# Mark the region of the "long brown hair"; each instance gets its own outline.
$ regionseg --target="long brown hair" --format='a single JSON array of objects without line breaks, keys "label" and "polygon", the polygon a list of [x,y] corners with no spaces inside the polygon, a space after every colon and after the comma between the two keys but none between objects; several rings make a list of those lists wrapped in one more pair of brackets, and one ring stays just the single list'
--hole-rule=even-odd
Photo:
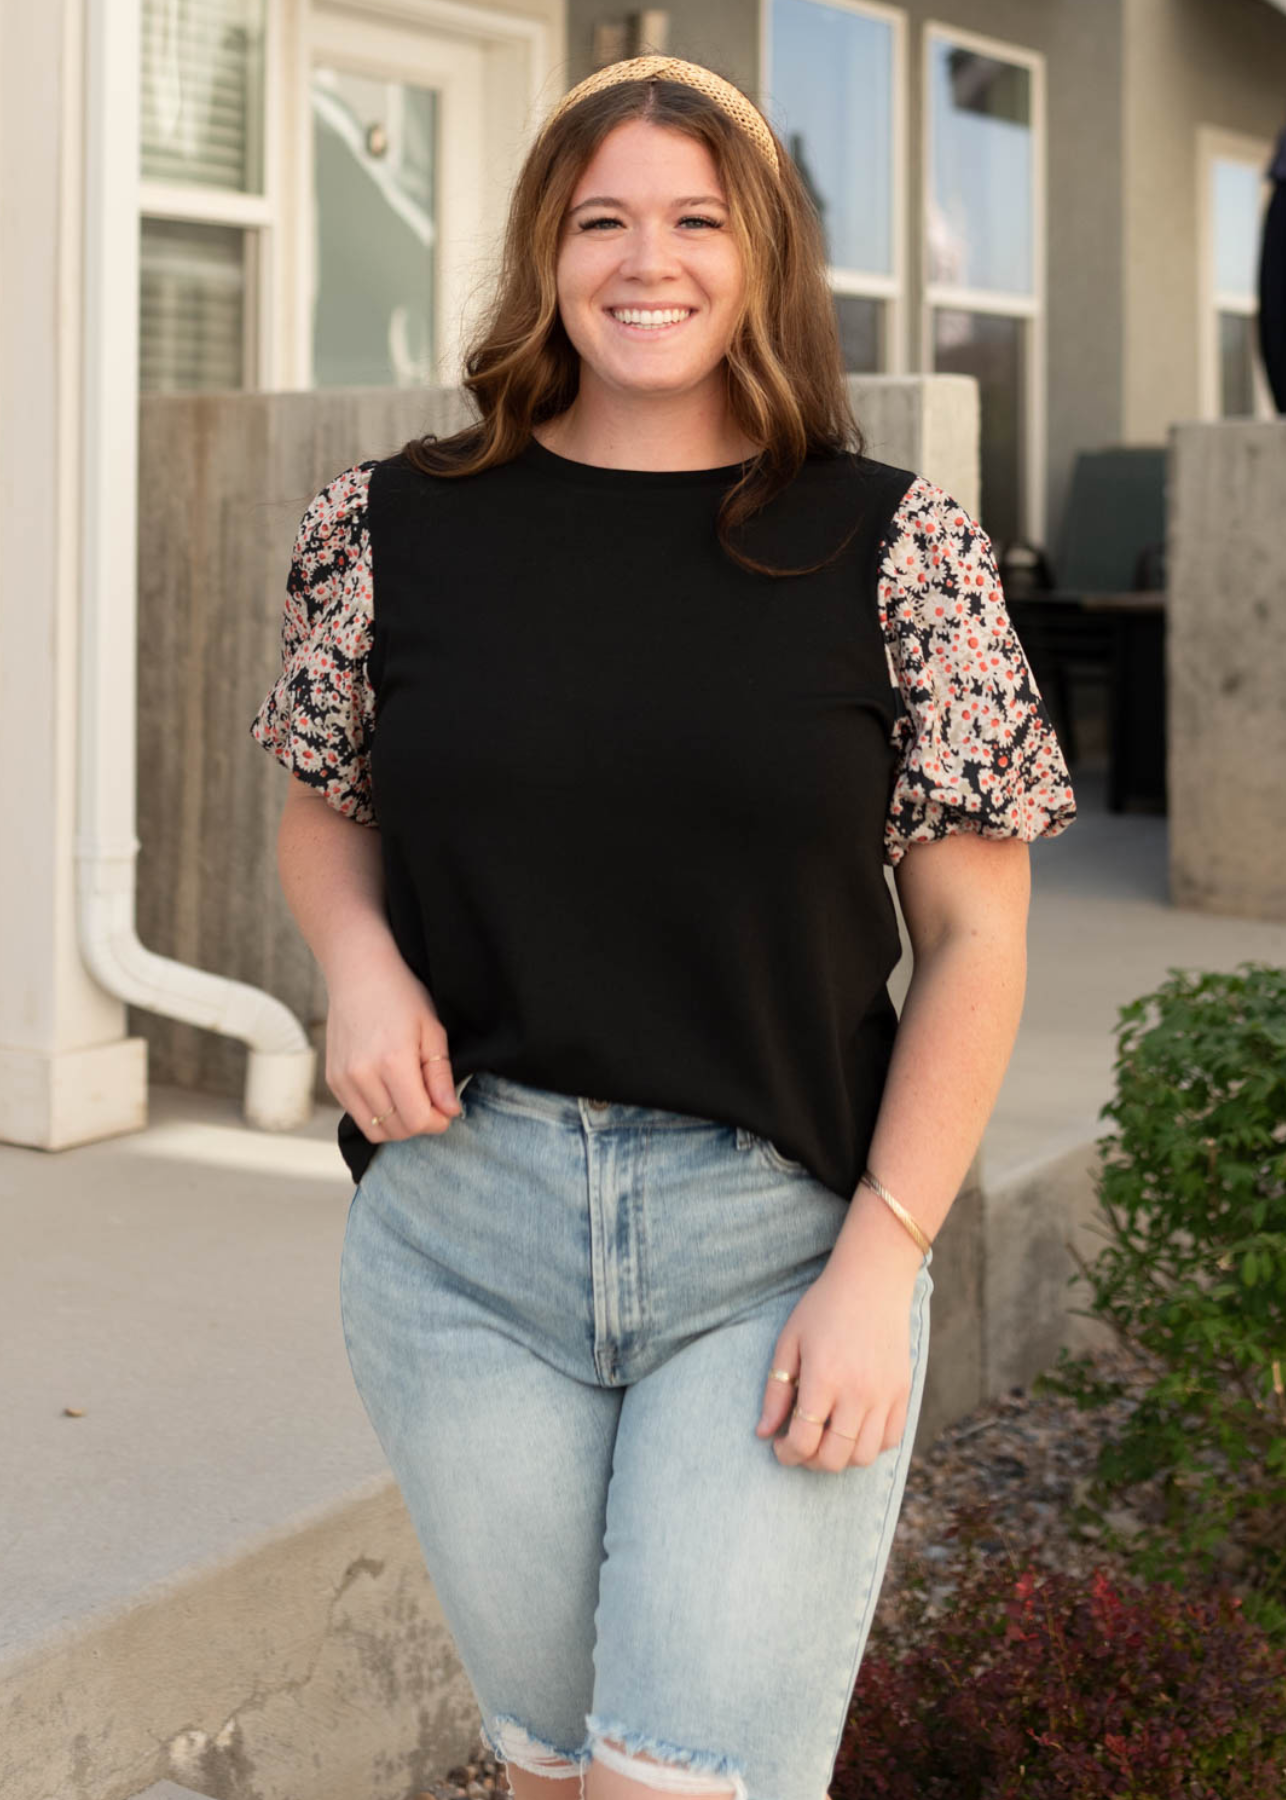
[{"label": "long brown hair", "polygon": [[798,568],[772,568],[733,546],[729,536],[789,485],[809,455],[865,454],[865,440],[849,402],[820,219],[794,165],[774,132],[781,172],[775,175],[752,139],[712,99],[680,81],[650,78],[623,81],[589,94],[550,123],[535,139],[516,179],[504,235],[500,274],[484,319],[466,355],[463,386],[475,400],[479,420],[444,440],[431,434],[408,441],[401,454],[423,474],[465,476],[511,460],[527,445],[533,426],[564,412],[578,394],[580,358],[560,319],[555,275],[563,220],[579,178],[605,137],[618,125],[636,118],[681,131],[707,145],[723,183],[744,272],[743,295],[724,363],[729,411],[744,435],[763,447],[721,501],[716,528],[721,548],[742,567],[769,576],[806,575],[838,558],[858,524],[826,559]]}]

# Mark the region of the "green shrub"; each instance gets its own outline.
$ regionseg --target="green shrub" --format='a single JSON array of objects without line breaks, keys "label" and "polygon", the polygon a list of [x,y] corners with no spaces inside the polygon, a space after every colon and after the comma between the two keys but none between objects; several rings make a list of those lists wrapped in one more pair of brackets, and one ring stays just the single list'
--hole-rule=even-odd
[{"label": "green shrub", "polygon": [[[1119,1129],[1097,1141],[1104,1157],[1098,1191],[1108,1242],[1091,1269],[1069,1244],[1094,1297],[1087,1315],[1106,1320],[1156,1374],[1117,1437],[1102,1446],[1086,1497],[1072,1513],[1080,1523],[1095,1522],[1104,1547],[1121,1552],[1131,1573],[1150,1579],[1206,1581],[1218,1573],[1235,1575],[1247,1615],[1278,1641],[1286,1640],[1286,1030],[1286,970],[1243,961],[1235,974],[1170,970],[1162,987],[1119,1010],[1115,1099],[1100,1109]],[[1089,1357],[1072,1357],[1064,1346],[1055,1366],[1034,1378],[1031,1392],[1068,1394],[1083,1408],[1102,1406],[1125,1392],[1123,1384],[1095,1377]],[[1165,1515],[1125,1538],[1104,1515],[1123,1491],[1159,1475]]]}]

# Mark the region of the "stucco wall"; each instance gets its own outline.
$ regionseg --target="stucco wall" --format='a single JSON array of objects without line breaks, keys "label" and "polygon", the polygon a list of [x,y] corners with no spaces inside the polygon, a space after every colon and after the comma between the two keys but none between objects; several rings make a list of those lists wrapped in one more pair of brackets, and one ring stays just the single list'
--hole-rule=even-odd
[{"label": "stucco wall", "polygon": [[[758,81],[758,0],[670,0],[668,52],[714,68],[753,95]],[[593,71],[592,40],[595,23],[621,21],[628,10],[614,0],[567,0],[567,37],[570,86]]]},{"label": "stucco wall", "polygon": [[1260,0],[1124,0],[1124,361],[1123,424],[1125,441],[1160,443],[1174,420],[1198,418],[1198,205],[1197,126],[1204,125],[1273,141],[1286,121],[1286,16]]}]

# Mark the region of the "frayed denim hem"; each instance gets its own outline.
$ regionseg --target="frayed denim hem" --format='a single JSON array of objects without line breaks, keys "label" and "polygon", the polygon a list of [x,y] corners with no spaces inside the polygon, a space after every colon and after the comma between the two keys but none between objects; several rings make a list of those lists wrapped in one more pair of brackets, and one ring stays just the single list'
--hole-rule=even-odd
[{"label": "frayed denim hem", "polygon": [[[748,1800],[748,1792],[740,1765],[726,1753],[714,1751],[694,1751],[631,1728],[601,1715],[589,1714],[586,1728],[593,1742],[593,1754],[601,1762],[636,1781],[673,1794],[703,1794],[728,1783],[735,1800]],[[662,1759],[654,1764],[634,1760],[639,1752]],[[624,1753],[603,1741],[609,1737],[624,1746]]]},{"label": "frayed denim hem", "polygon": [[587,1742],[574,1750],[564,1750],[539,1737],[512,1715],[497,1715],[490,1724],[483,1720],[482,1731],[485,1741],[498,1761],[515,1765],[531,1773],[547,1778],[579,1776],[580,1800],[585,1800],[585,1778],[591,1755]]}]

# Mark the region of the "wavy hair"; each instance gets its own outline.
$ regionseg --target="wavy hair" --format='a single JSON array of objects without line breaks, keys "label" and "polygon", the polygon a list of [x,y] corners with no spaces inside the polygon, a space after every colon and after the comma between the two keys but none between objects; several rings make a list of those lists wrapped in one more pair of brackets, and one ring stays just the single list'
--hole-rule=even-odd
[{"label": "wavy hair", "polygon": [[730,416],[759,450],[722,498],[716,526],[720,547],[744,569],[770,576],[798,576],[826,567],[841,554],[858,524],[824,560],[795,568],[773,568],[734,546],[730,536],[789,486],[808,456],[865,452],[865,440],[849,401],[821,222],[797,169],[774,132],[781,172],[775,175],[755,142],[712,99],[682,82],[654,77],[617,83],[588,95],[547,125],[527,152],[511,196],[498,276],[485,316],[466,353],[463,386],[476,403],[477,421],[445,439],[428,433],[403,445],[403,458],[424,474],[464,477],[513,459],[527,445],[534,426],[565,412],[579,390],[579,354],[567,335],[558,310],[556,270],[564,218],[581,175],[608,133],[635,118],[685,133],[708,147],[728,198],[729,225],[741,253],[744,289],[723,365]]}]

